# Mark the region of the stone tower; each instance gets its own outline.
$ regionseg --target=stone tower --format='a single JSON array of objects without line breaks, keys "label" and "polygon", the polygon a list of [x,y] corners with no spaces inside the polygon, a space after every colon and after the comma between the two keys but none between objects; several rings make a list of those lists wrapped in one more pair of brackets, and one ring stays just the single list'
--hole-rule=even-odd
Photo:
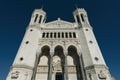
[{"label": "stone tower", "polygon": [[76,22],[70,22],[64,21],[59,18],[57,20],[49,22],[46,22],[46,12],[41,9],[36,9],[33,13],[28,27],[27,27],[25,35],[19,49],[15,59],[8,75],[6,80],[112,80],[112,78],[107,67],[100,50],[94,35],[93,30],[88,20],[87,13],[83,8],[77,8],[73,13],[74,18]]}]

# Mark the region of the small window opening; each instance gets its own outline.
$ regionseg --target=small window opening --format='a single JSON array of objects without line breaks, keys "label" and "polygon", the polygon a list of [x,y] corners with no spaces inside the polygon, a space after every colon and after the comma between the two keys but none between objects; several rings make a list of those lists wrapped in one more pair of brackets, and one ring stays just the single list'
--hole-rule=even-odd
[{"label": "small window opening", "polygon": [[64,33],[62,31],[62,38],[64,38]]},{"label": "small window opening", "polygon": [[35,22],[36,22],[38,17],[38,15],[37,13],[34,21]]},{"label": "small window opening", "polygon": [[60,33],[58,33],[58,38],[60,38]]},{"label": "small window opening", "polygon": [[84,15],[82,14],[81,13],[81,18],[84,23],[85,19],[84,21]]},{"label": "small window opening", "polygon": [[49,33],[47,33],[46,38],[50,37],[49,36]]},{"label": "small window opening", "polygon": [[30,42],[28,41],[24,42],[27,44]]},{"label": "small window opening", "polygon": [[46,37],[45,36],[45,33],[43,33],[42,38]]},{"label": "small window opening", "polygon": [[58,72],[57,72],[55,77],[57,78],[54,80],[62,80],[62,73]]},{"label": "small window opening", "polygon": [[84,29],[87,31],[88,31],[88,29]]},{"label": "small window opening", "polygon": [[76,38],[76,35],[74,31],[73,34],[73,38]]},{"label": "small window opening", "polygon": [[31,33],[33,30],[34,29],[30,29]]},{"label": "small window opening", "polygon": [[69,37],[72,38],[72,35],[70,31],[69,33]]},{"label": "small window opening", "polygon": [[92,44],[93,42],[94,41],[90,41],[88,42]]},{"label": "small window opening", "polygon": [[56,33],[54,33],[54,38],[56,38]]},{"label": "small window opening", "polygon": [[50,33],[50,38],[52,38],[53,33]]},{"label": "small window opening", "polygon": [[68,37],[68,33],[65,33],[66,37],[67,39]]},{"label": "small window opening", "polygon": [[77,18],[77,22],[80,23],[80,19],[78,14],[76,17]]},{"label": "small window opening", "polygon": [[23,61],[23,57],[22,58],[21,56],[20,61]]},{"label": "small window opening", "polygon": [[95,57],[95,60],[98,61],[100,59],[97,57]]},{"label": "small window opening", "polygon": [[39,23],[41,23],[42,18],[42,14],[39,19]]}]

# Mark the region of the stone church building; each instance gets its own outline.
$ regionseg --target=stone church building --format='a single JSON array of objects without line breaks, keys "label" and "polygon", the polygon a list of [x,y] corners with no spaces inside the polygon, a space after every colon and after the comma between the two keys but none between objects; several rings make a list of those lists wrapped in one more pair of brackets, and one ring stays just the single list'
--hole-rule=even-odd
[{"label": "stone church building", "polygon": [[32,14],[31,20],[26,30],[26,32],[19,49],[9,73],[6,79],[7,80],[114,80],[111,76],[104,60],[101,52],[93,32],[93,29],[90,24],[87,16],[87,12],[82,8],[77,8],[73,13],[73,15],[75,22],[70,22],[62,20],[59,17],[56,21],[46,22],[46,12],[41,9],[35,9],[33,13]]}]

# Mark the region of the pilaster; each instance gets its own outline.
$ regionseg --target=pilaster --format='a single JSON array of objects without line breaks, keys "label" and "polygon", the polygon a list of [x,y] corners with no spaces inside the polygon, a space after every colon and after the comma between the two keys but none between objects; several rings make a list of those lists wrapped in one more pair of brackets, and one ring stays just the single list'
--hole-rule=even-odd
[{"label": "pilaster", "polygon": [[78,52],[79,54],[80,67],[81,68],[82,76],[82,80],[86,80],[85,73],[84,66],[82,58],[82,54]]},{"label": "pilaster", "polygon": [[50,60],[49,67],[48,80],[52,80],[52,72],[53,62],[53,58],[54,52],[50,52]]},{"label": "pilaster", "polygon": [[37,71],[37,66],[39,62],[40,54],[41,53],[36,53],[36,57],[35,64],[33,71],[32,79],[30,80],[35,80],[36,73]]},{"label": "pilaster", "polygon": [[66,51],[64,51],[65,59],[64,70],[65,68],[64,79],[67,80],[68,80],[68,73],[67,62],[67,58],[68,52]]}]

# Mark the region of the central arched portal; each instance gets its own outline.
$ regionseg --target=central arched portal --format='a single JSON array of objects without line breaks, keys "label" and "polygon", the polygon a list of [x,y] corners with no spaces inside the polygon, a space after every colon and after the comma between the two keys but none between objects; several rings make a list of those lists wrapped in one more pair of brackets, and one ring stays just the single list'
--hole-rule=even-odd
[{"label": "central arched portal", "polygon": [[63,48],[60,46],[56,46],[54,50],[53,63],[53,75],[52,80],[64,80],[64,59]]}]

